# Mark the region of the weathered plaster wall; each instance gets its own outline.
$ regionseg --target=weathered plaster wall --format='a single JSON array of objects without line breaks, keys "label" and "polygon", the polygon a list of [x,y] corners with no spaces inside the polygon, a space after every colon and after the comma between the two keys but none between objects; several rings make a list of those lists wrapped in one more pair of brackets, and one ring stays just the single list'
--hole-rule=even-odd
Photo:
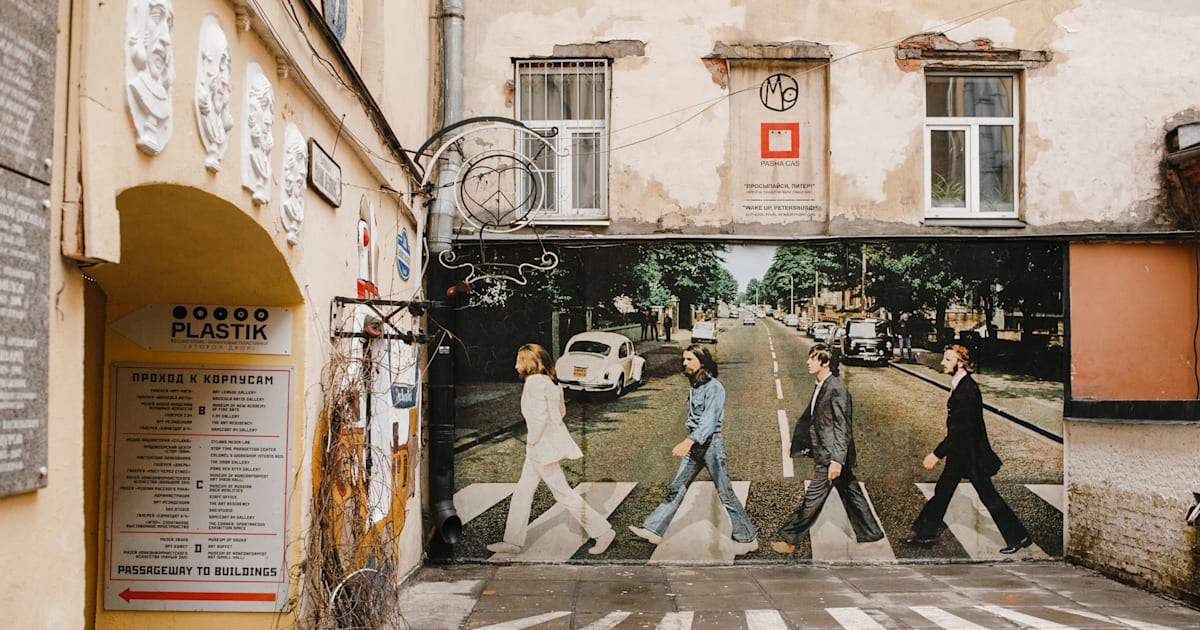
[{"label": "weathered plaster wall", "polygon": [[[466,22],[468,115],[514,114],[504,86],[514,76],[510,59],[553,55],[555,46],[622,39],[645,42],[644,57],[618,57],[613,66],[610,183],[610,227],[598,231],[612,235],[668,231],[702,234],[755,232],[745,226],[729,226],[729,196],[719,185],[731,164],[728,130],[737,99],[756,97],[752,94],[727,95],[701,61],[719,42],[755,44],[801,40],[828,45],[834,56],[829,72],[829,234],[851,236],[960,233],[1009,235],[1178,229],[1178,216],[1164,207],[1161,168],[1165,120],[1196,103],[1193,87],[1200,79],[1200,67],[1169,60],[1189,58],[1200,49],[1191,36],[1200,25],[1200,10],[1182,0],[1145,3],[1111,0],[1045,2],[997,7],[986,1],[911,0],[882,7],[869,1],[794,4],[767,0],[690,2],[684,17],[675,3],[585,2],[536,3],[525,0],[468,1]],[[923,73],[899,68],[893,47],[904,38],[937,29],[956,42],[988,37],[996,47],[1053,53],[1052,62],[1028,68],[1021,83],[1023,229],[932,228],[923,224]],[[810,231],[805,225],[755,229],[782,237]]]},{"label": "weathered plaster wall", "polygon": [[1200,604],[1200,531],[1184,523],[1184,515],[1200,486],[1195,473],[1195,445],[1200,443],[1200,425],[1117,425],[1067,421],[1064,434],[1068,446],[1064,472],[1068,483],[1067,543],[1066,554],[1069,559],[1125,581]]}]

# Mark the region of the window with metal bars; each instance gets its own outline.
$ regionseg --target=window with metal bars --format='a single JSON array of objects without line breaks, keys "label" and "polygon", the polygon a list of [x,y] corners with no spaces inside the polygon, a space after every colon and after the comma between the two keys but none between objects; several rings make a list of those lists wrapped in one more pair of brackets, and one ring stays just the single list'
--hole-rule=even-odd
[{"label": "window with metal bars", "polygon": [[[608,218],[607,205],[609,74],[609,61],[601,59],[516,61],[516,118],[546,136],[554,151],[535,138],[524,136],[520,139],[522,150],[535,166],[541,187],[537,195],[537,218],[545,220],[576,221],[603,220]],[[527,185],[522,177],[518,183],[517,198],[524,198],[531,192],[523,189]]]}]

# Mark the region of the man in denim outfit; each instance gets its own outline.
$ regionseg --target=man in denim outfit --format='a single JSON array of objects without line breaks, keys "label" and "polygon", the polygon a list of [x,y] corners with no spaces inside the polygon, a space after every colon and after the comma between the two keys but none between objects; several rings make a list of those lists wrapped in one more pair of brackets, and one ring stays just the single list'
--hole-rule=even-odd
[{"label": "man in denim outfit", "polygon": [[717,379],[718,368],[708,349],[692,344],[683,354],[683,370],[691,385],[688,398],[687,437],[672,448],[672,455],[682,458],[678,471],[669,486],[666,498],[644,521],[642,527],[630,526],[630,531],[653,544],[659,544],[672,519],[682,502],[687,490],[702,468],[707,468],[715,486],[718,496],[728,511],[733,526],[732,536],[737,554],[757,550],[756,530],[735,494],[729,477],[727,460],[721,430],[724,419],[725,389]]}]

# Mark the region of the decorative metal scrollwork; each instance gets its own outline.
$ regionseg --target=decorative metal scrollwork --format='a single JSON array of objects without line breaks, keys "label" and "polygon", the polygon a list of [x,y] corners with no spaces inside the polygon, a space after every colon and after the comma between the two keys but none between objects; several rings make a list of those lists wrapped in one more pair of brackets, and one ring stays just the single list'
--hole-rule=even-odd
[{"label": "decorative metal scrollwork", "polygon": [[469,285],[481,280],[495,280],[500,279],[510,281],[520,285],[528,284],[528,279],[525,275],[527,271],[537,271],[544,272],[554,269],[560,261],[556,253],[544,249],[541,255],[541,264],[523,262],[519,263],[507,263],[492,261],[480,261],[476,262],[460,261],[453,250],[446,250],[440,254],[439,260],[443,266],[451,270],[464,269],[468,270],[468,276],[463,281]]}]

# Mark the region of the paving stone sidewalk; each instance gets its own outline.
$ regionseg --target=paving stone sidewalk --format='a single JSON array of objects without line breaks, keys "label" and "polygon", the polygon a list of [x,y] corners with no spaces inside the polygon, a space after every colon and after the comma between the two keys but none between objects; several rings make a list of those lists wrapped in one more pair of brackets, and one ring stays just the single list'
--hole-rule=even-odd
[{"label": "paving stone sidewalk", "polygon": [[1090,629],[1129,628],[1152,630],[1200,628],[1200,611],[1105,578],[1090,570],[1060,562],[1030,562],[1004,565],[962,564],[879,566],[743,565],[723,567],[588,565],[465,565],[429,566],[420,570],[402,591],[401,605],[408,627],[417,630],[584,630],[674,629],[779,630],[794,628],[837,628],[870,630],[884,628],[943,628],[950,629],[1011,628]]}]

